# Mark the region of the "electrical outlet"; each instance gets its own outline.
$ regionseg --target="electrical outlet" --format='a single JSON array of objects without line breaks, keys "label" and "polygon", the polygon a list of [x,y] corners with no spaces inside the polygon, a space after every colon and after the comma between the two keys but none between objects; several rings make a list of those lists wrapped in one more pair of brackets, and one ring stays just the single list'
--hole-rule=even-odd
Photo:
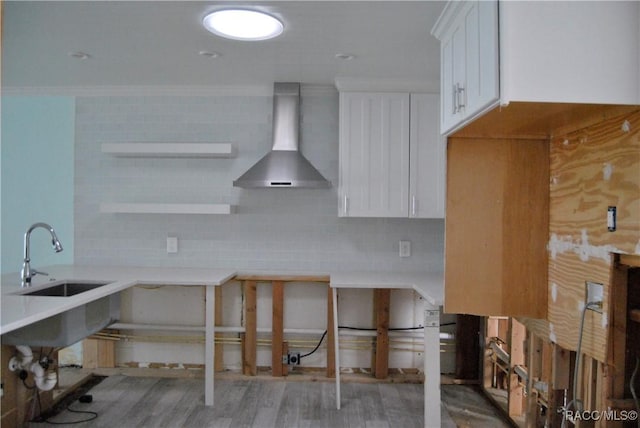
[{"label": "electrical outlet", "polygon": [[[286,357],[286,361],[282,361],[284,362],[288,365],[300,365],[300,354],[298,353],[288,353]],[[283,360],[285,359],[284,357]]]},{"label": "electrical outlet", "polygon": [[616,231],[617,225],[617,210],[616,206],[609,206],[607,212],[607,228],[609,232],[613,232]]},{"label": "electrical outlet", "polygon": [[167,253],[177,253],[178,251],[178,238],[176,237],[167,237]]},{"label": "electrical outlet", "polygon": [[409,241],[405,241],[401,240],[400,242],[399,240],[399,257],[410,257],[411,255],[411,242]]},{"label": "electrical outlet", "polygon": [[[586,303],[598,303],[602,304],[603,300],[603,284],[587,281],[586,282]],[[600,305],[600,308],[590,308],[598,312],[602,312],[602,305]]]}]

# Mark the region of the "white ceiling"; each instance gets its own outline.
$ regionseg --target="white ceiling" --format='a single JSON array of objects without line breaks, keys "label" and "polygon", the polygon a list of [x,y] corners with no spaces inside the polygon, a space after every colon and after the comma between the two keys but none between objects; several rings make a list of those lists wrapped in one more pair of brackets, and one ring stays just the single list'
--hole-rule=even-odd
[{"label": "white ceiling", "polygon": [[[402,82],[436,88],[439,77],[439,44],[429,32],[444,6],[443,2],[421,1],[270,1],[266,2],[214,1],[146,1],[68,1],[3,1],[2,84],[3,88],[20,87],[155,86],[202,86],[263,85],[278,81],[293,81],[319,85],[334,84],[336,80]],[[205,13],[231,5],[249,5],[270,12],[285,22],[285,33],[274,40],[255,42],[225,40],[206,31],[200,24]],[[355,54],[357,58],[347,61],[335,59],[337,53]],[[86,52],[91,57],[83,60],[70,57],[69,52]],[[198,51],[215,51],[222,55],[214,59],[199,55]]]}]

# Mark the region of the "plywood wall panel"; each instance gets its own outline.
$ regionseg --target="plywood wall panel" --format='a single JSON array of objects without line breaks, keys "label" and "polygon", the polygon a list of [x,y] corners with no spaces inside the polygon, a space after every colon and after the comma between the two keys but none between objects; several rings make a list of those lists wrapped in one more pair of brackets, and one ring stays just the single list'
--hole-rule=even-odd
[{"label": "plywood wall panel", "polygon": [[[586,318],[582,344],[584,352],[599,361],[605,361],[607,345],[608,308],[610,285],[611,253],[640,253],[640,109],[567,134],[554,136],[551,140],[550,166],[549,306],[548,333],[553,341],[566,348],[576,349],[580,318],[585,299],[585,280],[604,284],[604,314],[589,311]],[[617,229],[614,233],[607,230],[607,206],[617,206]]]}]

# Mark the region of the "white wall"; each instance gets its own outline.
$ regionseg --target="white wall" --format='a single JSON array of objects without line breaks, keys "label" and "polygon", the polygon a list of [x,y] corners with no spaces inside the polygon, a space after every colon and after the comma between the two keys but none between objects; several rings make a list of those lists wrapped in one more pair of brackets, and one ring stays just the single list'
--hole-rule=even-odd
[{"label": "white wall", "polygon": [[37,222],[47,222],[54,228],[65,250],[60,253],[52,251],[50,234],[40,229],[34,231],[31,238],[31,253],[32,267],[36,269],[51,264],[73,263],[74,246],[73,191],[73,168],[75,103],[73,97],[29,96],[10,96],[2,95],[2,108],[1,193],[2,207],[1,238],[2,258],[1,268],[3,273],[16,272],[21,269],[23,260],[23,236],[30,225]]},{"label": "white wall", "polygon": [[[123,96],[77,98],[75,166],[75,260],[77,264],[209,267],[228,267],[240,270],[263,270],[317,272],[345,270],[442,270],[444,229],[442,220],[378,219],[337,218],[338,148],[338,95],[336,91],[306,89],[303,85],[301,149],[304,154],[333,184],[332,189],[241,189],[232,187],[232,182],[270,149],[272,98],[264,96]],[[203,316],[201,291],[195,290],[136,290],[123,300],[136,303],[123,312],[123,320],[141,322],[161,316],[167,322],[200,323]],[[238,157],[230,159],[182,159],[116,158],[100,153],[100,143],[121,141],[232,142],[237,146]],[[98,211],[100,202],[156,202],[229,203],[237,206],[236,215],[159,215],[103,214]],[[203,352],[199,345],[178,346],[130,343],[119,346],[118,362],[139,361],[202,363]],[[286,295],[304,299],[285,315],[285,328],[308,324],[312,328],[325,328],[326,290],[318,291],[320,287],[300,284],[296,290],[286,289]],[[225,286],[225,323],[238,324],[242,306],[239,287]],[[351,321],[367,327],[373,321],[367,297],[363,294],[352,298],[348,312],[362,313]],[[259,327],[270,326],[270,290],[265,286],[259,288]],[[416,296],[412,293],[397,298],[406,300],[408,318],[397,322],[412,324]],[[398,240],[411,240],[412,257],[398,258]],[[180,252],[171,255],[166,252],[166,236],[178,236]],[[225,348],[225,361],[231,366],[239,365],[239,352]],[[418,366],[422,363],[413,357],[399,357],[403,366]],[[353,357],[352,364],[370,363],[370,356],[362,353]],[[267,349],[259,354],[258,364],[270,365]],[[154,296],[167,301],[158,311]],[[191,302],[189,311],[184,310],[184,302]]]}]

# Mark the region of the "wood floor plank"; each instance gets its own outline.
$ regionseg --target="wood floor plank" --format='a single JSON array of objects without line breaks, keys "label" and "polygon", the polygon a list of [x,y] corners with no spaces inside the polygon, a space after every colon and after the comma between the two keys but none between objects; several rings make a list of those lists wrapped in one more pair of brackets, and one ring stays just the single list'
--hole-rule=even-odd
[{"label": "wood floor plank", "polygon": [[[146,378],[117,375],[109,377],[88,392],[94,397],[92,404],[73,403],[71,408],[98,412],[99,416],[96,420],[78,425],[29,424],[29,428],[68,427],[100,427],[139,428],[162,427],[203,428],[207,427],[234,428],[276,428],[287,427],[338,428],[363,427],[368,428],[407,427],[423,427],[423,386],[413,384],[376,384],[342,383],[343,400],[341,410],[335,409],[335,385],[330,382],[271,380],[267,381],[250,377],[246,380],[216,379],[215,408],[204,406],[204,379],[178,378]],[[506,427],[488,406],[479,394],[469,395],[469,387],[461,394],[463,386],[442,386],[442,397],[454,420],[461,418],[465,426],[482,427]],[[82,419],[82,415],[65,412],[51,419],[66,421]],[[456,424],[442,424],[453,428]]]}]

